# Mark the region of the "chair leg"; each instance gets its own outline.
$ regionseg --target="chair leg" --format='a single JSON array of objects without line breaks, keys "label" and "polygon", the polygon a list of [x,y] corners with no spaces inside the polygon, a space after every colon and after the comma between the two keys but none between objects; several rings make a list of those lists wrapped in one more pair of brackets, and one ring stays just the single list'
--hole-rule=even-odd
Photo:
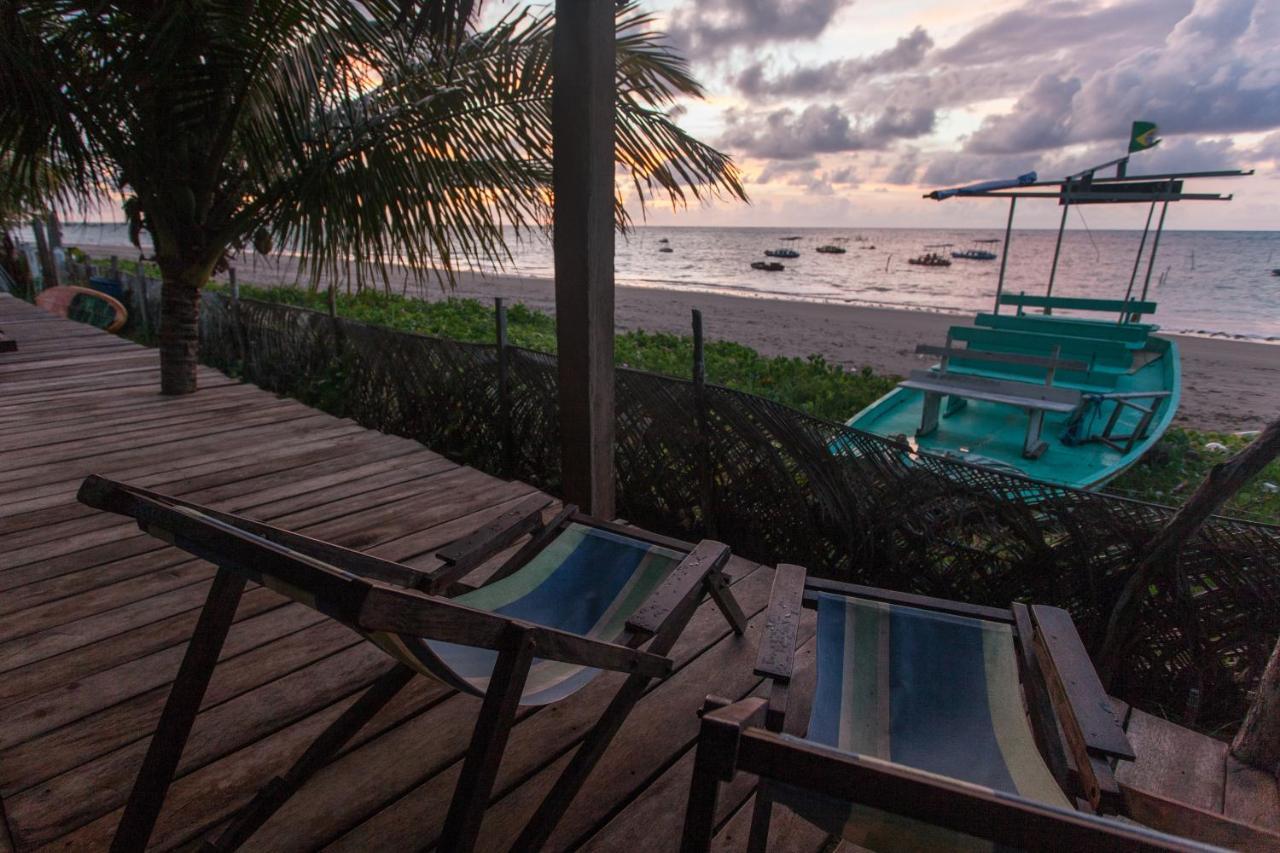
[{"label": "chair leg", "polygon": [[438,849],[454,853],[465,853],[474,849],[496,777],[533,658],[533,641],[524,630],[514,629],[509,645],[501,652],[495,665],[438,845]]},{"label": "chair leg", "polygon": [[216,574],[130,795],[110,848],[113,853],[144,850],[148,843],[188,738],[236,611],[245,583],[244,575],[220,567]]},{"label": "chair leg", "polygon": [[705,584],[708,593],[731,626],[735,634],[740,636],[744,634],[747,620],[726,582],[722,572],[716,571],[713,575],[708,577]]},{"label": "chair leg", "polygon": [[261,789],[250,803],[242,809],[215,842],[204,847],[208,850],[231,851],[242,845],[260,828],[371,719],[396,696],[416,673],[405,664],[398,664],[383,675],[354,703],[320,735],[284,775],[274,779]]},{"label": "chair leg", "polygon": [[681,853],[708,853],[713,839],[720,783],[723,777],[723,761],[720,756],[715,755],[710,743],[700,737],[696,748],[694,767],[682,836]]},{"label": "chair leg", "polygon": [[631,710],[644,694],[651,677],[633,674],[629,676],[597,722],[586,735],[582,743],[511,849],[515,851],[537,851],[543,848],[556,826],[560,817],[567,809],[604,753]]},{"label": "chair leg", "polygon": [[765,853],[767,848],[773,805],[773,799],[767,784],[762,782],[757,787],[747,848],[748,853]]}]

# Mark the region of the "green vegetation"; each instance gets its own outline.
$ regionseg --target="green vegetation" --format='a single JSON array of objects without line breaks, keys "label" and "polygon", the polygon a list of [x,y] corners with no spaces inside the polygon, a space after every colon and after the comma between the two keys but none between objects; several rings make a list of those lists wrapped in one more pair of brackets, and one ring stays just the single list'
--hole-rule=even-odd
[{"label": "green vegetation", "polygon": [[[868,368],[852,373],[815,355],[807,358],[767,357],[746,346],[728,341],[709,341],[706,346],[707,377],[710,382],[761,395],[823,418],[842,421],[892,388],[897,379],[873,374]],[[432,302],[365,291],[355,295],[339,294],[336,307],[340,316],[400,330],[472,342],[495,342],[494,308],[476,300],[454,299]],[[617,335],[614,355],[620,365],[689,379],[692,369],[692,339],[688,336],[638,331]],[[508,340],[514,345],[550,353],[556,350],[554,317],[517,304],[508,307]],[[327,294],[288,287],[262,288],[241,285],[241,296],[327,311]]]},{"label": "green vegetation", "polygon": [[[852,373],[813,354],[807,358],[765,357],[747,346],[727,341],[713,341],[706,343],[707,381],[771,399],[825,419],[843,421],[893,387],[898,378],[874,374],[869,368]],[[1107,488],[1109,492],[1164,504],[1180,505],[1193,491],[1212,466],[1247,445],[1249,437],[1173,427],[1141,462]],[[339,316],[400,330],[471,342],[495,342],[493,306],[465,298],[432,302],[371,292],[336,297]],[[691,376],[692,339],[686,336],[638,331],[619,334],[614,345],[617,364],[684,378]],[[1267,484],[1280,485],[1280,461],[1276,461],[1225,506],[1226,514],[1273,523],[1280,519],[1280,490],[1272,491]],[[508,333],[511,344],[547,352],[556,351],[554,317],[517,304],[508,308]],[[290,287],[262,288],[242,284],[241,294],[251,298],[327,311],[327,294]],[[1227,447],[1225,452],[1204,449],[1212,441]]]},{"label": "green vegetation", "polygon": [[[1159,443],[1137,464],[1108,487],[1110,492],[1166,504],[1179,505],[1189,498],[1213,465],[1223,461],[1249,444],[1253,436],[1193,430],[1175,427],[1168,430]],[[1224,509],[1227,514],[1275,524],[1280,521],[1280,460],[1275,460],[1228,502]],[[1217,442],[1227,450],[1206,449],[1206,445]]]}]

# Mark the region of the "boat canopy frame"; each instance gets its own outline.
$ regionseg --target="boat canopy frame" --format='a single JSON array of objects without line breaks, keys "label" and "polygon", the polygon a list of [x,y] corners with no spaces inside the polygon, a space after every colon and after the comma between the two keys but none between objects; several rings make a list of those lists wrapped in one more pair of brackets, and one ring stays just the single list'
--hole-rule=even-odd
[{"label": "boat canopy frame", "polygon": [[[960,188],[932,191],[923,197],[941,201],[953,197],[1010,199],[993,312],[999,315],[1004,287],[1013,221],[1018,200],[1024,198],[1058,199],[1062,212],[1045,297],[1052,296],[1068,214],[1072,204],[1149,203],[1149,209],[1124,301],[1131,301],[1157,203],[1162,207],[1152,244],[1139,302],[1146,302],[1169,203],[1180,201],[1231,201],[1233,194],[1183,192],[1183,185],[1186,180],[1251,176],[1255,171],[1235,169],[1127,175],[1129,159],[1127,155],[1056,180],[1039,181],[1033,172],[1011,181],[991,181]],[[1120,323],[1137,321],[1141,316],[1126,310],[1121,312]],[[1100,176],[1096,173],[1115,167],[1113,176]],[[1052,305],[1045,305],[1042,310],[1045,315],[1052,315]],[[1036,191],[1048,187],[1058,187],[1056,192]]]}]

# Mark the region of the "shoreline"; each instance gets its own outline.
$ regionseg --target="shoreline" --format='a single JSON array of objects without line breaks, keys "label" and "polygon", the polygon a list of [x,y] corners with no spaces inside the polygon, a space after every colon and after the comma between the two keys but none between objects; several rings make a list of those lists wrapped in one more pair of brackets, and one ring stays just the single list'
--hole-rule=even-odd
[{"label": "shoreline", "polygon": [[[875,372],[902,376],[930,361],[913,353],[916,343],[943,341],[948,327],[967,315],[919,310],[735,295],[697,290],[619,284],[615,289],[615,323],[617,330],[691,334],[690,310],[702,310],[707,339],[732,341],[751,347],[767,356],[806,357],[815,353],[850,370],[869,367]],[[1260,429],[1280,413],[1280,349],[1275,344],[1224,337],[1171,334],[1182,352],[1183,394],[1175,425],[1224,432]],[[446,293],[433,283],[392,290],[432,301],[454,297],[487,300],[497,296],[554,315],[554,291],[552,279],[493,273],[460,272],[454,289]],[[294,285],[297,265],[283,256],[269,263],[237,266],[243,282],[264,285]],[[124,258],[138,254],[132,247],[92,246],[94,256],[114,253]]]}]

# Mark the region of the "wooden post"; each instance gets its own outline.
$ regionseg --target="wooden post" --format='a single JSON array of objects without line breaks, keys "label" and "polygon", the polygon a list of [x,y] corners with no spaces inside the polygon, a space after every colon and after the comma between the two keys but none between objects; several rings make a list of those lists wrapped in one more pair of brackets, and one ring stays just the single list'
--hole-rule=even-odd
[{"label": "wooden post", "polygon": [[1241,761],[1280,777],[1280,642],[1279,640],[1262,675],[1255,700],[1232,742],[1231,753]]},{"label": "wooden post", "polygon": [[120,282],[119,258],[115,255],[111,255],[109,259],[109,276],[112,281]]},{"label": "wooden post", "polygon": [[233,304],[238,308],[240,295],[238,285],[236,268],[230,267],[228,270],[228,274]]},{"label": "wooden post", "polygon": [[704,530],[702,535],[715,537],[715,526],[713,499],[713,481],[710,448],[710,436],[705,385],[706,381],[705,350],[701,310],[692,309],[693,342],[693,359],[692,376],[695,400],[695,413],[698,436],[697,453],[697,467],[699,479],[699,491]]},{"label": "wooden post", "polygon": [[511,411],[509,377],[507,314],[504,300],[500,297],[495,297],[496,348],[497,364],[498,424],[501,474],[508,479],[513,476],[514,459],[511,429]]},{"label": "wooden post", "polygon": [[614,139],[615,45],[614,4],[588,0],[556,0],[552,63],[554,80],[552,102],[555,279],[563,498],[606,520],[615,515],[614,445]]}]

